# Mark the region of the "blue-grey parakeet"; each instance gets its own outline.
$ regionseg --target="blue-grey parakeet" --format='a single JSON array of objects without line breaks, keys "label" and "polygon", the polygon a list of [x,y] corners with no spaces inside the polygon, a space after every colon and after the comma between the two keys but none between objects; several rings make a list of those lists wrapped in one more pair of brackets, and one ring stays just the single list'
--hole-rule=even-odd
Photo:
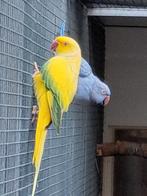
[{"label": "blue-grey parakeet", "polygon": [[100,104],[107,105],[110,100],[110,97],[111,93],[109,87],[97,77],[94,75],[90,66],[86,60],[82,58],[81,61],[81,65],[79,77],[77,93],[75,98],[78,100],[82,100],[96,102],[94,103]]}]

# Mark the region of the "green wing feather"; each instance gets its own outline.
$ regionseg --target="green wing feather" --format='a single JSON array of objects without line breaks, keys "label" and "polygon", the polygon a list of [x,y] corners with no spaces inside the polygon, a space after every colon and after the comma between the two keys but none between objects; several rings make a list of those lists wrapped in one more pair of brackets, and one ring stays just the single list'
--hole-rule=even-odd
[{"label": "green wing feather", "polygon": [[[52,103],[50,103],[49,103],[52,119],[52,121],[57,132],[59,134],[60,127],[61,123],[62,114],[61,113],[61,107],[59,99],[59,95],[57,94],[59,94],[56,90],[54,86],[54,85],[53,81],[51,77],[48,73],[47,69],[49,64],[49,61],[47,62],[43,65],[41,72],[42,70],[42,77],[44,81],[47,88],[51,91],[53,95],[53,99]],[[50,100],[48,96],[48,101],[50,102]]]}]

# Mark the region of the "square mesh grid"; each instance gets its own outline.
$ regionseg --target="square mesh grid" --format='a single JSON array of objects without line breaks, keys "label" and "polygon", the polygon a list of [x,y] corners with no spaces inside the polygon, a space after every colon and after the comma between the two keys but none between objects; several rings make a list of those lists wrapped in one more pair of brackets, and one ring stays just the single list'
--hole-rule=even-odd
[{"label": "square mesh grid", "polygon": [[[68,23],[70,34],[77,38],[85,49],[84,54],[88,54],[88,50],[84,41],[88,38],[87,29],[87,21],[85,18],[85,9],[76,1],[56,0],[0,0],[0,82],[0,196],[29,196],[31,193],[33,180],[34,170],[31,162],[34,145],[34,137],[35,131],[31,124],[31,113],[33,101],[32,78],[33,67],[32,64],[35,60],[40,66],[45,60],[51,56],[48,50],[50,43],[59,31],[60,26],[63,21],[67,19],[67,7],[70,3],[70,12],[73,12],[70,16],[71,24]],[[98,125],[98,112],[96,107],[75,102],[71,107],[69,112],[64,115],[63,123],[61,129],[61,134],[57,137],[53,126],[49,129],[43,157],[36,195],[41,196],[96,196],[98,191],[97,182],[97,175],[95,165],[95,150]],[[80,12],[82,25],[81,27],[84,31],[83,38],[79,30],[79,23],[77,20],[78,8]]]}]

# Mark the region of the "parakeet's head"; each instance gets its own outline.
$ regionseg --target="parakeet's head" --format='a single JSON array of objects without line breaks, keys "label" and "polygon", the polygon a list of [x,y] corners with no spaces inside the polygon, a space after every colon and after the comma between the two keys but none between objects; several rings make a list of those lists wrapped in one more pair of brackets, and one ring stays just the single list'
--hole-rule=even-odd
[{"label": "parakeet's head", "polygon": [[69,37],[65,36],[58,36],[60,37],[56,37],[56,39],[52,42],[51,47],[51,51],[52,49],[55,53],[56,51],[56,54],[64,54],[73,53],[81,50],[80,49],[80,48],[77,42],[73,39]]},{"label": "parakeet's head", "polygon": [[110,97],[111,93],[109,87],[103,82],[96,77],[95,79],[95,83],[93,85],[92,92],[91,97],[92,95],[92,100],[95,100],[96,102],[97,103],[105,106],[109,103],[110,99]]}]

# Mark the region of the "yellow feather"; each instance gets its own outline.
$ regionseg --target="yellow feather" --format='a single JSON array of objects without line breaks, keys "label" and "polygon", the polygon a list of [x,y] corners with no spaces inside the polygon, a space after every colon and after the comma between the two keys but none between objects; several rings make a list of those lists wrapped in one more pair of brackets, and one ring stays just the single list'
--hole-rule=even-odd
[{"label": "yellow feather", "polygon": [[[34,196],[41,163],[47,131],[47,128],[50,124],[55,118],[61,121],[62,113],[68,110],[69,105],[72,101],[76,92],[79,72],[80,68],[81,57],[81,53],[79,45],[72,39],[68,37],[62,37],[57,37],[58,45],[57,51],[57,56],[51,58],[43,68],[42,75],[39,73],[33,77],[34,85],[35,92],[39,108],[39,111],[37,123],[35,141],[35,145],[33,157],[33,161],[32,161],[35,166],[35,173],[32,194]],[[54,119],[50,118],[54,116]],[[56,111],[58,115],[56,115]],[[43,76],[43,81],[42,79]]]},{"label": "yellow feather", "polygon": [[39,112],[38,117],[36,130],[35,141],[35,145],[33,157],[33,163],[35,166],[35,174],[33,186],[32,196],[34,196],[37,183],[37,180],[40,168],[44,147],[47,131],[47,127],[50,125],[51,121],[51,117],[48,103],[47,96],[47,91],[42,80],[41,75],[40,73],[39,73],[35,75],[33,79],[34,81],[34,87],[37,100],[39,108]]},{"label": "yellow feather", "polygon": [[55,94],[59,94],[60,100],[58,100],[62,103],[57,103],[62,107],[63,111],[67,111],[70,103],[71,103],[75,95],[77,89],[78,77],[80,69],[81,57],[81,51],[79,46],[75,40],[69,37],[65,36],[60,36],[55,39],[55,40],[58,44],[57,48],[56,49],[56,56],[52,58],[47,62],[43,68],[43,72],[48,72],[48,76],[49,78],[45,78],[43,73],[43,80],[44,80],[47,87],[48,87],[47,81],[50,77],[51,78],[52,86],[50,86],[50,87]]},{"label": "yellow feather", "polygon": [[78,79],[78,75],[80,67],[80,62],[81,60],[80,55],[75,56],[77,57],[71,56],[66,57],[62,56],[56,56],[49,60],[46,64],[46,70],[48,73],[48,77],[50,77],[53,82],[52,86],[51,87],[54,92],[55,90],[57,94],[59,94],[60,99],[62,107],[63,107],[63,111],[67,111],[70,103],[71,103],[75,95],[77,88]]}]

